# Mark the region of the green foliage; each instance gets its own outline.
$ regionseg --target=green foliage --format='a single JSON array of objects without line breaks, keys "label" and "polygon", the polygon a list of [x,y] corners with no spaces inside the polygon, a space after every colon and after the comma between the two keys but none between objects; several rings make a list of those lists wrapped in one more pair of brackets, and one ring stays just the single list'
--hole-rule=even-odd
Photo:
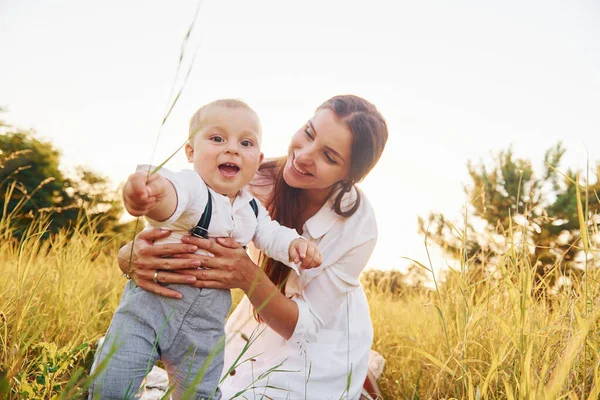
[{"label": "green foliage", "polygon": [[68,227],[81,216],[99,222],[93,225],[101,232],[110,234],[133,230],[132,226],[119,224],[123,209],[115,191],[111,189],[108,178],[82,167],[77,167],[71,176],[67,176],[60,170],[60,153],[52,144],[37,137],[35,132],[17,129],[0,121],[0,193],[4,194],[0,199],[3,220],[9,219],[13,237],[21,237],[33,219],[45,215],[50,216],[46,236],[50,233],[56,233],[59,229]]},{"label": "green foliage", "polygon": [[[89,343],[83,343],[73,348],[69,345],[59,349],[56,343],[41,342],[33,346],[31,357],[36,360],[37,370],[31,371],[29,376],[25,372],[21,372],[16,375],[16,381],[19,382],[19,387],[15,390],[18,394],[19,398],[26,399],[31,399],[48,398],[56,395],[62,392],[72,381],[73,376],[77,377],[76,370],[83,372],[81,365],[90,352]],[[79,388],[79,397],[83,397],[83,391]]]},{"label": "green foliage", "polygon": [[[470,202],[464,211],[464,221],[453,223],[442,214],[432,213],[426,218],[419,218],[419,230],[453,258],[469,265],[476,270],[493,269],[499,256],[505,253],[513,244],[528,257],[531,265],[535,268],[537,280],[556,267],[568,275],[580,273],[587,266],[582,250],[580,223],[579,224],[576,190],[577,171],[569,170],[564,174],[559,171],[560,163],[566,149],[559,143],[545,152],[543,174],[537,175],[529,160],[515,157],[511,148],[501,151],[494,156],[491,165],[467,163],[471,181],[464,189]],[[586,229],[597,231],[600,220],[600,208],[597,194],[600,189],[600,168],[594,182],[577,182],[580,186],[582,202],[588,211],[583,216],[587,224]],[[514,238],[517,243],[511,243],[505,238]],[[587,265],[593,265],[590,257]]]}]

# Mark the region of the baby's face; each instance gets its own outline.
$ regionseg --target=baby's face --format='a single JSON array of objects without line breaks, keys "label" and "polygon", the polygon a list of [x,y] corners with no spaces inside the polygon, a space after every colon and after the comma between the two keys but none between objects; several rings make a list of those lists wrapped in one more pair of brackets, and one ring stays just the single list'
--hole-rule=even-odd
[{"label": "baby's face", "polygon": [[244,108],[228,108],[221,106],[211,106],[205,110],[197,127],[191,127],[198,130],[186,146],[186,154],[189,162],[193,163],[195,169],[207,185],[217,192],[232,197],[236,196],[239,190],[249,183],[256,173],[263,159],[263,155],[260,151],[260,124],[255,114]]}]

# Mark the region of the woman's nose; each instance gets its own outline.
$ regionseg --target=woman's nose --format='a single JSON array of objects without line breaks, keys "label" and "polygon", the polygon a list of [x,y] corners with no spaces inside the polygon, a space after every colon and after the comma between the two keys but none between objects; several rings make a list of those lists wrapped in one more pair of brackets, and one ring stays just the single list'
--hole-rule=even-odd
[{"label": "woman's nose", "polygon": [[309,164],[314,162],[315,152],[313,146],[304,146],[296,152],[295,158],[301,163],[304,164]]}]

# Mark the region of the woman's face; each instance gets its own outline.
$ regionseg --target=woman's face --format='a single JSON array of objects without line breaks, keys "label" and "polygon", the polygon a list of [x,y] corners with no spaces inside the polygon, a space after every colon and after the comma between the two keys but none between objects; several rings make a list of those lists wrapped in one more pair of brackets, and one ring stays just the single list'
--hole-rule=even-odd
[{"label": "woman's face", "polygon": [[352,134],[346,124],[339,120],[333,111],[329,109],[323,109],[318,111],[293,137],[289,148],[287,161],[284,170],[283,176],[286,183],[292,187],[303,189],[326,189],[341,180],[347,179],[349,175],[351,158]]}]

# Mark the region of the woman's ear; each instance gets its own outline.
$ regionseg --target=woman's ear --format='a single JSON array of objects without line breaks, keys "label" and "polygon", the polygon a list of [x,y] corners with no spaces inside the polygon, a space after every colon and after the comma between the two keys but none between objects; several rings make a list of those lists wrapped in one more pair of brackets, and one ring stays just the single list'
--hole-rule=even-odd
[{"label": "woman's ear", "polygon": [[193,162],[193,158],[194,150],[192,145],[188,142],[185,146],[185,152],[189,163]]}]

